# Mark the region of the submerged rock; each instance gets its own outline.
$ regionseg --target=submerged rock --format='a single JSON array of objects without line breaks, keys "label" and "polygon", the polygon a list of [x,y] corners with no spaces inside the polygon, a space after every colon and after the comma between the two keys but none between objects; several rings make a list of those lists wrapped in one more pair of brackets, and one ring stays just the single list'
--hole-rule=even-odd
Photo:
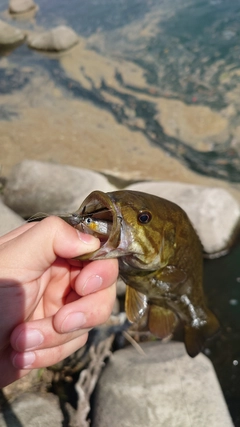
[{"label": "submerged rock", "polygon": [[200,151],[211,151],[214,143],[222,144],[223,142],[228,140],[229,136],[228,122],[227,118],[205,105],[188,105],[179,100],[173,99],[168,99],[162,98],[158,104],[159,113],[156,117],[164,130],[165,134],[183,141],[194,148]]},{"label": "submerged rock", "polygon": [[97,189],[103,191],[114,191],[116,188],[108,182],[106,178],[100,174],[86,169],[78,168],[66,165],[61,165],[45,162],[26,160],[17,165],[13,168],[6,184],[3,197],[4,203],[24,218],[26,218],[38,212],[51,213],[62,213],[73,212],[77,210],[84,198],[88,196],[90,192]]},{"label": "submerged rock", "polygon": [[6,46],[15,44],[20,43],[25,39],[25,34],[20,30],[12,26],[1,20],[0,21],[0,46]]},{"label": "submerged rock", "polygon": [[165,344],[156,342],[154,343],[146,343],[141,345],[145,355],[140,354],[132,347],[117,351],[112,356],[103,372],[97,385],[93,406],[93,418],[92,427],[130,427],[134,426],[143,427],[181,427],[186,426],[203,427],[207,426],[216,427],[233,427],[216,375],[210,361],[203,354],[199,354],[194,360],[187,355],[182,343],[171,343]]},{"label": "submerged rock", "polygon": [[66,26],[60,26],[42,33],[38,34],[34,34],[28,35],[27,41],[29,46],[35,49],[49,51],[63,51],[68,49],[79,42],[78,36],[72,29]]},{"label": "submerged rock", "polygon": [[200,238],[206,253],[211,254],[223,251],[232,243],[233,233],[239,229],[240,207],[238,202],[233,198],[229,192],[221,188],[205,187],[201,186],[174,182],[153,181],[151,182],[143,182],[131,185],[127,187],[130,190],[142,191],[165,198],[177,204],[185,210],[193,224]]},{"label": "submerged rock", "polygon": [[34,0],[10,0],[9,3],[9,12],[13,14],[15,14],[24,13],[37,8],[36,4],[32,1]]}]

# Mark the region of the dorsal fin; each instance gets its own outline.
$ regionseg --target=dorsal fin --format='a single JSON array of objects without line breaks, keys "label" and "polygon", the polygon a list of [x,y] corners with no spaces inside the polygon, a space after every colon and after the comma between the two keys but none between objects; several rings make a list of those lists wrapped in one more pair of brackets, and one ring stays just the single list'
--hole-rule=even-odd
[{"label": "dorsal fin", "polygon": [[133,288],[129,286],[126,286],[125,306],[125,310],[128,318],[130,322],[137,322],[144,316],[147,311],[148,307],[147,296],[139,292]]},{"label": "dorsal fin", "polygon": [[167,337],[170,336],[173,332],[176,326],[177,322],[177,318],[174,312],[166,308],[162,307],[153,304],[149,306],[148,327],[151,333],[157,337],[162,339]]}]

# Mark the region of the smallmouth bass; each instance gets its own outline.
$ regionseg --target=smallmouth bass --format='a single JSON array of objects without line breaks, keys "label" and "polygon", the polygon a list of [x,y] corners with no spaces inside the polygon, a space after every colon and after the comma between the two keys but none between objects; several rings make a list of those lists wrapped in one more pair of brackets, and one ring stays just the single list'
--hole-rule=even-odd
[{"label": "smallmouth bass", "polygon": [[86,260],[93,260],[111,258],[119,258],[119,274],[127,286],[126,291],[125,308],[128,319],[132,322],[140,322],[146,325],[150,332],[162,339],[172,334],[179,323],[183,326],[184,341],[187,352],[191,357],[195,357],[203,348],[206,340],[214,336],[219,330],[219,323],[213,313],[207,308],[204,296],[202,281],[203,260],[202,255],[202,245],[187,215],[178,205],[157,196],[135,191],[122,190],[106,193],[95,191],[90,194],[75,213],[60,217],[80,231],[94,235],[100,239],[101,247],[92,253],[81,256],[77,259]]}]

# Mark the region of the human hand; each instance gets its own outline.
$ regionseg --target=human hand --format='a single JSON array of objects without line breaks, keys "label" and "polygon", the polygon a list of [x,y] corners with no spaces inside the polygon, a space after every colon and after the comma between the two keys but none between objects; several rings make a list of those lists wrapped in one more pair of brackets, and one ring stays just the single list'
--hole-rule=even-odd
[{"label": "human hand", "polygon": [[0,388],[25,375],[32,369],[44,367],[54,364],[68,356],[86,343],[88,332],[91,328],[105,322],[111,313],[115,298],[115,283],[118,273],[117,260],[100,260],[87,263],[74,260],[72,258],[91,252],[99,248],[100,241],[91,235],[81,233],[57,217],[48,217],[42,221],[25,224],[4,236],[0,237],[0,311],[1,315],[0,330]]}]

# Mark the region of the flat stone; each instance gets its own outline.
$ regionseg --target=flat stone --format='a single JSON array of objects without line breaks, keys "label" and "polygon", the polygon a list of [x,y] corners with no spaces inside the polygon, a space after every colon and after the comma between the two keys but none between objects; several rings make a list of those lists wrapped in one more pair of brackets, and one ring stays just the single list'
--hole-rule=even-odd
[{"label": "flat stone", "polygon": [[70,48],[74,45],[78,43],[79,39],[77,34],[70,28],[62,25],[48,31],[38,34],[29,34],[27,40],[29,47],[36,49],[48,51],[62,51],[66,50]]},{"label": "flat stone", "polygon": [[7,46],[7,45],[11,45],[19,43],[23,41],[25,37],[25,34],[20,30],[12,26],[1,20],[0,21],[0,45]]},{"label": "flat stone", "polygon": [[98,382],[94,398],[92,427],[131,427],[135,426],[142,427],[185,427],[189,426],[200,427],[233,427],[231,419],[215,373],[211,363],[202,353],[192,360],[187,354],[182,343],[172,343],[165,344],[157,342],[141,344],[146,356],[141,355],[132,346],[114,353],[107,364]]},{"label": "flat stone", "polygon": [[14,14],[23,13],[27,12],[33,9],[36,9],[37,6],[36,5],[33,1],[34,0],[10,0],[9,3],[9,12]]},{"label": "flat stone", "polygon": [[205,252],[211,254],[225,250],[231,242],[233,235],[239,224],[240,208],[239,204],[227,190],[220,188],[214,188],[175,182],[153,181],[143,182],[131,185],[126,188],[130,190],[141,191],[159,196],[167,199],[177,204],[185,210],[193,224],[202,242]]},{"label": "flat stone", "polygon": [[114,191],[116,188],[102,175],[87,169],[73,167],[66,165],[60,165],[52,163],[26,160],[13,167],[13,168],[5,186],[3,198],[6,205],[23,217],[27,218],[36,213],[40,212],[56,214],[72,212],[76,211],[84,199],[94,190],[109,191]]},{"label": "flat stone", "polygon": [[25,427],[53,426],[60,427],[62,426],[63,418],[59,405],[59,401],[58,397],[51,394],[43,395],[32,393],[23,393],[10,405],[0,413],[0,426],[3,427],[7,426],[16,427],[20,426]]},{"label": "flat stone", "polygon": [[2,202],[1,197],[0,200],[0,236],[1,236],[18,227],[24,223],[25,222],[22,217],[21,217],[8,207]]}]

